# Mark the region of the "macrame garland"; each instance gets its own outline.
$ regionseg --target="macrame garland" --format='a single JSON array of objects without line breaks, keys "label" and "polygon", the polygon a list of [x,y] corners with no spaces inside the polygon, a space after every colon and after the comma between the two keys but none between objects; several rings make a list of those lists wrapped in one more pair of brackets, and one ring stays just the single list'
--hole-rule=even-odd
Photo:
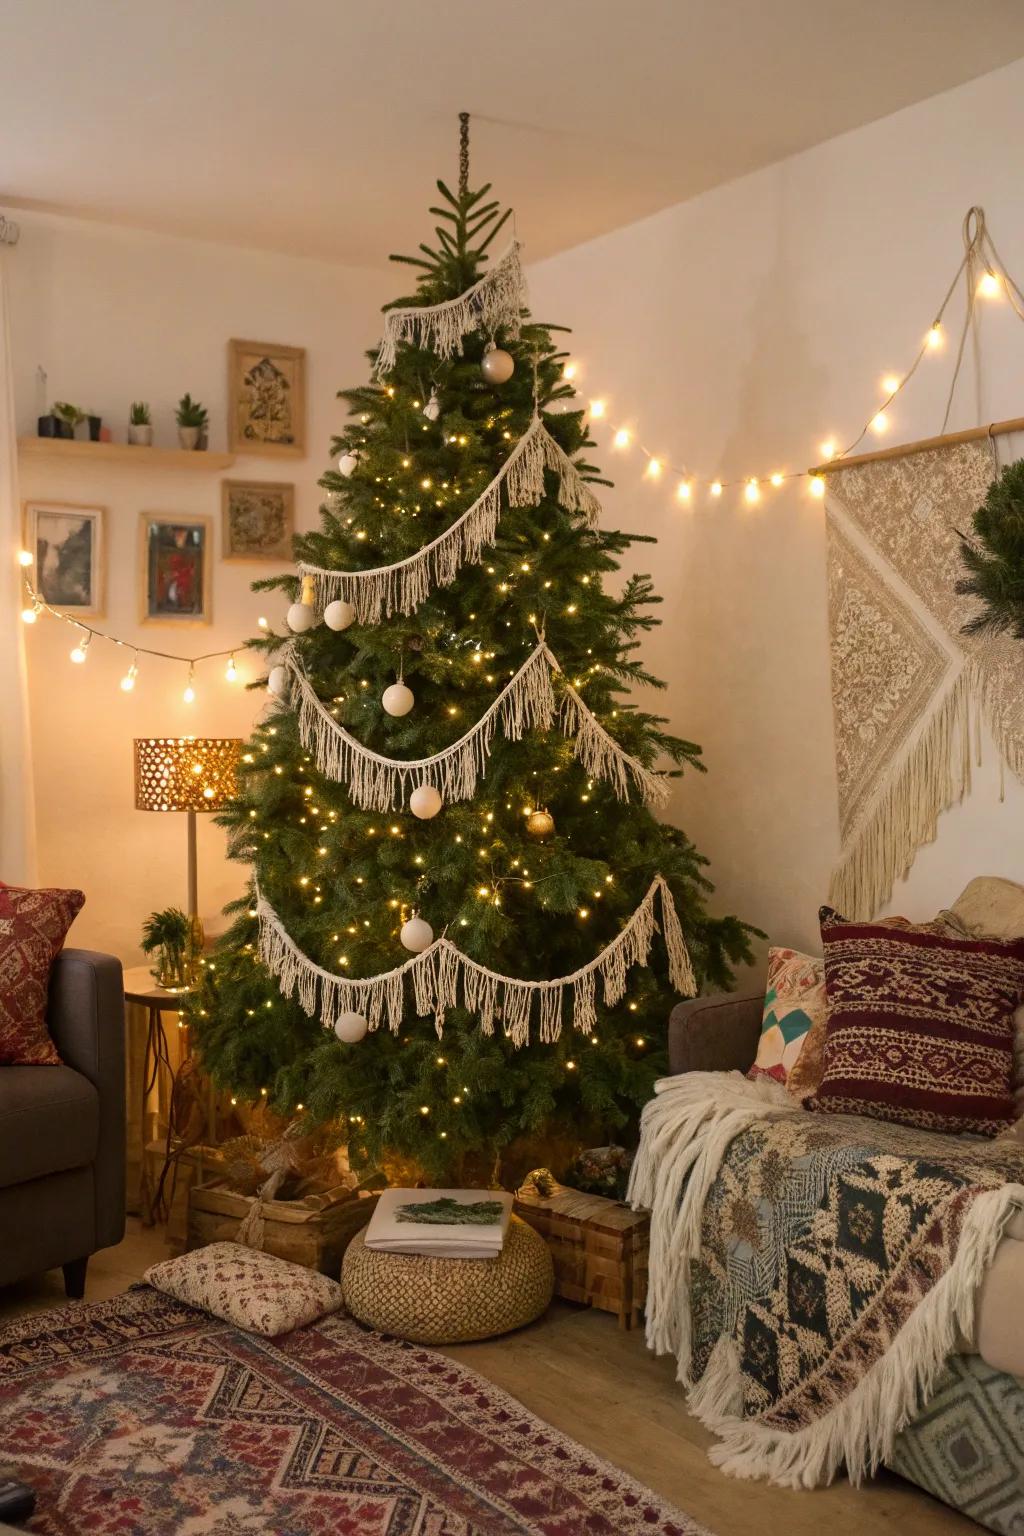
[{"label": "macrame garland", "polygon": [[397,307],[385,311],[384,330],[375,365],[377,376],[388,374],[396,363],[399,342],[407,342],[447,360],[462,353],[463,338],[478,327],[491,334],[501,326],[512,338],[520,336],[521,322],[520,314],[525,298],[519,243],[514,241],[507,251],[483,277],[458,297],[434,305]]},{"label": "macrame garland", "polygon": [[271,904],[257,891],[260,958],[278,980],[281,993],[288,998],[296,996],[302,1009],[331,1032],[339,1015],[354,1010],[368,1019],[371,1032],[384,1024],[396,1035],[407,1017],[406,980],[410,980],[416,1016],[433,1016],[437,1036],[441,1039],[448,1010],[461,1006],[476,1016],[483,1034],[493,1035],[496,1023],[516,1048],[528,1045],[536,1000],[536,1026],[542,1043],[554,1043],[561,1034],[566,993],[571,997],[573,1030],[588,1036],[596,1024],[596,982],[601,978],[605,1007],[617,1007],[625,994],[629,969],[647,963],[657,927],[654,904],[660,896],[661,926],[671,984],[680,995],[692,996],[696,991],[695,977],[672,894],[663,876],[657,875],[624,929],[589,963],[569,975],[546,981],[519,980],[496,973],[470,959],[443,934],[427,949],[388,973],[354,980],[334,975],[309,959],[294,943]]},{"label": "macrame garland", "polygon": [[[590,776],[608,782],[619,799],[625,800],[637,789],[648,804],[664,804],[670,790],[666,777],[650,771],[613,739],[562,673],[558,661],[542,640],[476,724],[453,744],[431,757],[412,760],[393,759],[368,749],[339,724],[319,698],[294,648],[289,647],[281,657],[288,674],[288,701],[297,711],[300,738],[323,776],[345,784],[353,803],[364,809],[385,812],[404,804],[410,787],[429,782],[447,802],[472,799],[479,777],[485,776],[495,728],[500,727],[507,740],[518,741],[530,729],[550,730],[556,718],[564,736],[574,739],[575,755]],[[562,675],[564,692],[560,708],[557,703],[551,677],[556,672]]]},{"label": "macrame garland", "polygon": [[353,605],[358,623],[375,624],[395,614],[411,615],[428,596],[432,590],[452,584],[463,565],[480,562],[484,548],[495,543],[504,487],[508,507],[537,506],[545,495],[544,471],[551,470],[559,476],[558,501],[565,511],[582,516],[590,527],[596,526],[602,508],[572,460],[554,440],[537,414],[490,484],[471,506],[444,532],[413,555],[389,565],[364,570],[346,571],[299,563],[299,577],[313,577],[318,612],[334,599],[342,598]]}]

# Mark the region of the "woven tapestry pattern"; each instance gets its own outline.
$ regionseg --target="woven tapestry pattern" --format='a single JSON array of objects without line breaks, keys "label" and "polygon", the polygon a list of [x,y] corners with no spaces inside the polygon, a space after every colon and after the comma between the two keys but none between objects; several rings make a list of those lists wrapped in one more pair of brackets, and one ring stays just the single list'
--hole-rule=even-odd
[{"label": "woven tapestry pattern", "polygon": [[867,918],[878,910],[923,843],[934,838],[939,814],[965,795],[970,783],[972,720],[982,711],[1006,765],[1024,780],[1024,694],[1019,686],[1019,645],[1004,637],[965,637],[960,630],[974,610],[974,600],[954,591],[960,575],[959,531],[966,530],[996,471],[990,443],[986,440],[944,444],[897,457],[830,469],[827,478],[827,558],[833,705],[841,846],[829,898],[848,917]]}]

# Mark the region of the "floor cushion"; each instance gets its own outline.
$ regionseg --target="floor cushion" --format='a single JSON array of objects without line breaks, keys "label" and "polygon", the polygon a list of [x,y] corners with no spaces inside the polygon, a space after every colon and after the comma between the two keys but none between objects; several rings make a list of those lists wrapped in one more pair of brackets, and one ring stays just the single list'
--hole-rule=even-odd
[{"label": "floor cushion", "polygon": [[244,1329],[268,1337],[279,1336],[343,1308],[343,1296],[338,1282],[316,1271],[240,1244],[220,1241],[150,1267],[142,1277],[157,1290]]},{"label": "floor cushion", "polygon": [[449,1344],[494,1337],[532,1322],[545,1311],[553,1295],[554,1275],[551,1254],[543,1239],[518,1217],[512,1216],[502,1253],[494,1259],[453,1259],[387,1253],[366,1248],[363,1231],[357,1234],[345,1251],[341,1275],[346,1307],[356,1319],[377,1330],[418,1343]]},{"label": "floor cushion", "polygon": [[8,1187],[59,1172],[90,1165],[96,1157],[99,1131],[99,1099],[96,1089],[83,1075],[64,1065],[50,1066],[0,1066],[0,1187]]}]

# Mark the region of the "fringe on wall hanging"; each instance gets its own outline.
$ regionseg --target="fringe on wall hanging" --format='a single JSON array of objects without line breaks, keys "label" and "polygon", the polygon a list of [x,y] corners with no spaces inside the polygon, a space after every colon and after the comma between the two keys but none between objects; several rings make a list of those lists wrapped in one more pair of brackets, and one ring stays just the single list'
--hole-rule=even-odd
[{"label": "fringe on wall hanging", "polygon": [[260,958],[278,980],[281,993],[288,998],[296,995],[303,1010],[330,1031],[342,1013],[355,1011],[367,1018],[371,1031],[384,1024],[396,1035],[407,1015],[406,980],[410,982],[416,1015],[432,1017],[440,1039],[448,1010],[460,1006],[476,1016],[483,1034],[492,1035],[497,1024],[516,1048],[528,1044],[534,1019],[542,1042],[550,1043],[560,1038],[566,996],[571,1000],[573,1029],[590,1035],[596,1023],[596,983],[602,980],[604,1005],[615,1008],[624,996],[630,968],[647,963],[657,926],[654,904],[660,899],[661,931],[666,950],[671,984],[682,996],[696,993],[695,977],[672,894],[664,878],[658,874],[624,928],[591,962],[569,975],[546,981],[528,981],[504,976],[470,959],[443,934],[428,948],[389,972],[363,979],[340,978],[313,962],[295,945],[272,905],[257,891]]},{"label": "fringe on wall hanging", "polygon": [[434,305],[398,307],[385,311],[384,329],[375,366],[378,377],[387,374],[396,364],[398,343],[405,341],[447,360],[462,353],[463,338],[478,327],[492,333],[500,326],[513,338],[520,335],[520,313],[525,297],[519,242],[514,242],[500,259],[472,286],[457,297]]},{"label": "fringe on wall hanging", "polygon": [[[473,798],[479,777],[485,775],[495,728],[516,742],[531,728],[550,729],[556,718],[564,736],[574,740],[575,755],[590,776],[609,783],[620,800],[626,800],[635,789],[648,804],[664,804],[670,788],[666,777],[652,772],[624,750],[604,728],[563,673],[555,657],[542,639],[521,667],[472,728],[450,746],[432,756],[415,760],[391,759],[364,746],[338,723],[317,695],[293,647],[281,656],[289,677],[288,702],[297,710],[300,739],[324,776],[345,784],[354,803],[362,808],[383,812],[403,805],[410,787],[430,783],[447,802]],[[560,705],[556,699],[551,674],[561,674],[563,694]]]},{"label": "fringe on wall hanging", "polygon": [[299,574],[314,580],[318,611],[333,599],[342,598],[354,606],[358,623],[375,624],[395,614],[411,615],[434,589],[452,584],[463,564],[480,562],[484,547],[495,542],[502,506],[503,488],[510,508],[539,504],[545,493],[544,472],[549,469],[559,476],[558,502],[566,511],[583,517],[591,528],[597,525],[601,506],[577,467],[548,432],[537,414],[492,481],[472,505],[443,533],[401,562],[365,570],[345,571],[299,563]]}]

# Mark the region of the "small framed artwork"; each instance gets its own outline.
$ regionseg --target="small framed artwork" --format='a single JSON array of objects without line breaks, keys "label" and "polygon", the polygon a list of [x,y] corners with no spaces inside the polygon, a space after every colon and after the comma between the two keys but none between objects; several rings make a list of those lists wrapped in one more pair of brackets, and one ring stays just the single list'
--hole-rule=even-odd
[{"label": "small framed artwork", "polygon": [[305,422],[305,352],[302,348],[232,339],[229,343],[228,423],[229,449],[234,452],[278,456],[304,456],[306,451]]},{"label": "small framed artwork", "polygon": [[221,556],[224,560],[289,562],[292,557],[292,540],[294,529],[294,487],[291,483],[223,480],[222,485],[222,529]]},{"label": "small framed artwork", "polygon": [[63,611],[83,617],[102,615],[104,594],[104,530],[105,508],[57,502],[28,501],[24,505],[25,547],[33,555],[34,565],[29,573],[43,601]]},{"label": "small framed artwork", "polygon": [[143,513],[140,519],[140,618],[143,623],[190,624],[209,624],[212,619],[212,521],[207,518],[183,514]]}]

